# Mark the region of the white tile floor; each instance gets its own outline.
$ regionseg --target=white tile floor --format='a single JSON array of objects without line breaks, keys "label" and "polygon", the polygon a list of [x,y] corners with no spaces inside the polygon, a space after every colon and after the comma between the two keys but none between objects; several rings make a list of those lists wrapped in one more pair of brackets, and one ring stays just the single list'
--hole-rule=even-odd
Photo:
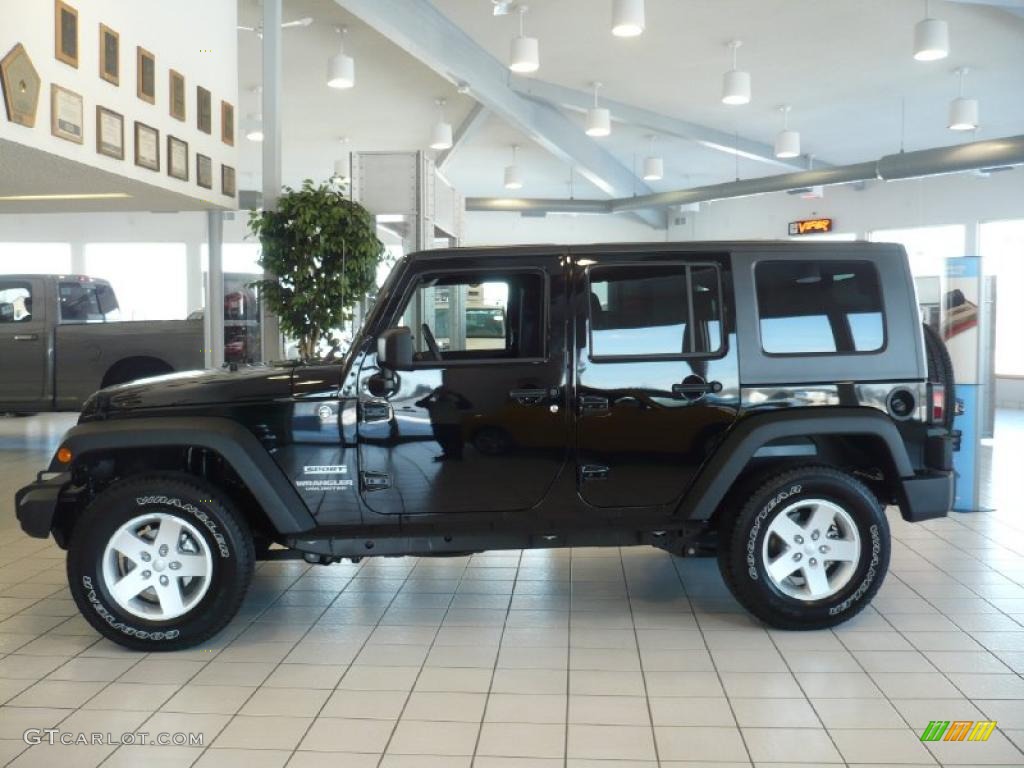
[{"label": "white tile floor", "polygon": [[[13,522],[12,493],[41,467],[70,419],[62,415],[0,420],[0,763],[21,766],[298,766],[478,768],[805,765],[1024,765],[1024,522],[1019,515],[1019,460],[1024,444],[1024,413],[1003,413],[987,499],[1001,509],[912,526],[890,517],[896,539],[891,572],[872,609],[834,632],[790,633],[767,630],[741,612],[724,589],[713,560],[682,560],[650,548],[495,553],[448,559],[379,559],[324,568],[294,562],[261,564],[241,616],[207,646],[174,654],[150,655],[126,651],[98,637],[78,615],[66,591],[62,554],[52,543],[26,538]],[[53,727],[69,733],[202,733],[203,746],[25,745],[23,731]],[[997,720],[1000,726],[986,743],[921,743],[918,737],[928,720]]]}]

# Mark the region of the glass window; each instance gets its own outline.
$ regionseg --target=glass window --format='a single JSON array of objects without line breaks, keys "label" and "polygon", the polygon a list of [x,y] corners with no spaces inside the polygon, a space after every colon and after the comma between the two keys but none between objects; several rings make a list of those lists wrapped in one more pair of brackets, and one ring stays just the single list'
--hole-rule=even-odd
[{"label": "glass window", "polygon": [[417,359],[427,362],[432,359],[426,338],[428,329],[445,360],[543,357],[544,285],[540,274],[490,275],[432,277],[420,281],[419,286],[407,305],[399,324],[412,328]]},{"label": "glass window", "polygon": [[91,277],[105,280],[111,284],[120,304],[122,318],[128,320],[161,320],[184,319],[188,315],[187,264],[187,249],[185,243],[157,243],[127,242],[123,243],[87,243],[84,250],[85,273]]},{"label": "glass window", "polygon": [[[647,266],[597,267],[590,270],[590,291],[589,304],[591,357],[674,356],[717,352],[721,347],[721,300],[717,268],[710,265],[688,267],[684,265],[651,265]],[[692,321],[695,333],[688,331]]]},{"label": "glass window", "polygon": [[1015,293],[1024,283],[1024,219],[981,223],[980,229],[980,251],[986,273],[996,275],[995,343],[994,362],[996,375],[1005,376],[1024,376],[1024,344],[1020,340],[1020,332],[1024,325],[1024,303],[1016,298]]},{"label": "glass window", "polygon": [[61,321],[67,323],[112,321],[118,319],[118,309],[115,297],[109,286],[101,283],[72,281],[61,281],[58,286]]},{"label": "glass window", "polygon": [[960,257],[965,255],[966,228],[962,225],[937,226],[900,229],[880,230],[870,233],[869,240],[875,242],[891,242],[903,245],[907,252],[911,271],[914,276],[932,276],[945,274],[945,259],[951,257]]},{"label": "glass window", "polygon": [[768,354],[796,354],[874,352],[883,348],[885,343],[881,290],[877,272],[869,261],[800,261],[763,261],[755,268],[755,276],[762,348]]},{"label": "glass window", "polygon": [[26,322],[32,320],[32,293],[30,283],[19,281],[0,281],[0,324]]}]

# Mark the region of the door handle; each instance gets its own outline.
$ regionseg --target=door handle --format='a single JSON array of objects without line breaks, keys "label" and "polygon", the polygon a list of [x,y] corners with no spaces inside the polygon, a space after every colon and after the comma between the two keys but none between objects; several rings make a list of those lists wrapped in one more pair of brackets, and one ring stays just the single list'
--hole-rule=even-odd
[{"label": "door handle", "polygon": [[721,382],[715,381],[707,382],[697,376],[689,376],[681,383],[672,385],[672,392],[673,396],[694,400],[699,399],[710,393],[718,393],[723,389]]},{"label": "door handle", "polygon": [[607,479],[610,471],[609,467],[604,465],[581,465],[579,471],[581,481]]},{"label": "door handle", "polygon": [[537,405],[541,404],[550,396],[554,397],[557,394],[557,390],[540,389],[514,389],[509,391],[509,397],[522,405]]},{"label": "door handle", "polygon": [[386,422],[392,421],[393,416],[393,410],[391,405],[387,401],[379,400],[370,400],[359,403],[360,417],[361,423]]},{"label": "door handle", "polygon": [[581,413],[599,411],[605,411],[609,409],[609,399],[603,396],[589,395],[584,395],[579,398],[579,409]]},{"label": "door handle", "polygon": [[38,334],[18,334],[13,336],[13,341],[34,341],[38,339]]}]

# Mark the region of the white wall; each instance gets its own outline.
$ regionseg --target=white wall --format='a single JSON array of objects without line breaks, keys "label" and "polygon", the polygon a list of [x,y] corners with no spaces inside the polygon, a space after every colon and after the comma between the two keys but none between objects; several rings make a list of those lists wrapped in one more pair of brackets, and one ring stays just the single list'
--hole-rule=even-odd
[{"label": "white wall", "polygon": [[[0,137],[155,186],[202,199],[214,199],[220,206],[226,198],[220,194],[220,163],[237,167],[237,151],[221,141],[220,100],[238,105],[237,3],[233,0],[68,0],[78,12],[79,40],[79,64],[77,69],[54,58],[54,0],[0,0],[0,56],[4,55],[17,43],[23,43],[42,81],[36,124],[32,129],[7,121],[6,115],[0,116]],[[84,96],[84,143],[80,145],[50,135],[50,87],[52,82]],[[96,153],[96,108],[98,104],[125,116],[125,160],[119,160]],[[136,120],[160,130],[161,171],[155,172],[134,165],[134,124]],[[115,86],[99,77],[99,26],[101,22],[120,34],[120,86]],[[136,94],[136,46],[141,46],[156,56],[156,105],[140,100]],[[180,181],[167,176],[166,139],[168,133],[189,143],[190,182]],[[169,71],[172,67],[186,77],[186,121],[182,122],[169,115]],[[213,110],[213,135],[198,131],[196,119],[196,85],[212,92]],[[195,176],[195,152],[211,156],[214,166],[214,191],[198,188]],[[240,118],[236,107],[236,128]]]},{"label": "white wall", "polygon": [[463,245],[493,245],[543,243],[556,243],[560,244],[614,242],[661,241],[666,240],[666,231],[652,228],[637,219],[624,215],[580,215],[550,214],[543,218],[523,217],[519,213],[505,212],[467,212],[465,216]]}]

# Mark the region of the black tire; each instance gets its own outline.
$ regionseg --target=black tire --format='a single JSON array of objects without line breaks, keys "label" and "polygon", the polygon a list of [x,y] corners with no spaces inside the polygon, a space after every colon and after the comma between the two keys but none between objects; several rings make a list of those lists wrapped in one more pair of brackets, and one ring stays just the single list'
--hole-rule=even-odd
[{"label": "black tire", "polygon": [[[252,578],[254,563],[253,539],[245,520],[222,493],[197,478],[177,473],[157,473],[125,479],[111,486],[94,499],[76,522],[68,549],[67,568],[70,590],[82,614],[102,635],[125,647],[146,651],[173,651],[197,645],[217,633],[236,615]],[[110,594],[103,573],[102,560],[108,541],[121,526],[136,517],[155,512],[173,515],[194,527],[206,541],[212,560],[210,584],[205,594],[192,609],[177,618],[164,621],[147,620],[122,609]]]},{"label": "black tire", "polygon": [[[830,467],[806,466],[776,474],[758,485],[735,515],[723,520],[720,527],[719,566],[724,580],[732,593],[745,608],[766,623],[776,628],[794,630],[822,629],[837,625],[853,617],[868,605],[881,585],[888,567],[891,547],[889,530],[884,511],[873,494],[858,479]],[[761,552],[768,526],[781,512],[796,501],[822,499],[837,505],[847,512],[857,528],[861,545],[859,561],[846,585],[832,596],[816,601],[803,600],[786,594],[776,586],[766,572]]]},{"label": "black tire", "polygon": [[940,384],[945,388],[945,401],[943,425],[947,429],[951,429],[955,415],[955,407],[956,400],[954,371],[952,361],[947,348],[939,333],[929,325],[923,323],[927,366],[928,381]]}]

